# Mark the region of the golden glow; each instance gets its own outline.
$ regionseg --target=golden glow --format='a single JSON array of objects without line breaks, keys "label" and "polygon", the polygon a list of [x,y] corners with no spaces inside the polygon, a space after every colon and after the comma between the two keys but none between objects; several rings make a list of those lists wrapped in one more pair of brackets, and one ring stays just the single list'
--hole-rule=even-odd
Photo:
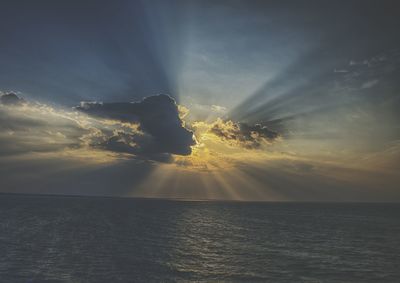
[{"label": "golden glow", "polygon": [[27,121],[28,125],[32,125],[27,130],[23,129],[18,131],[19,127],[15,127],[16,131],[8,131],[0,133],[0,137],[5,138],[13,138],[13,142],[18,146],[29,149],[31,153],[20,155],[28,159],[35,158],[40,159],[57,157],[66,160],[80,160],[86,163],[112,163],[120,159],[125,159],[132,156],[127,154],[117,153],[93,147],[93,143],[104,140],[105,138],[104,132],[115,134],[122,132],[139,136],[145,134],[139,130],[139,124],[131,123],[126,123],[115,120],[94,118],[80,112],[62,109],[39,103],[26,103],[17,107],[0,105],[0,111],[9,118],[10,121]]},{"label": "golden glow", "polygon": [[[221,131],[229,133],[237,130],[235,123],[231,121],[224,121],[218,118],[213,121],[197,121],[185,126],[193,131],[197,142],[189,156],[174,155],[171,163],[137,159],[131,154],[116,153],[93,145],[96,141],[101,141],[106,138],[105,133],[117,135],[121,132],[140,136],[145,134],[139,130],[139,124],[121,122],[113,120],[94,118],[78,112],[36,103],[32,103],[17,107],[0,106],[0,110],[12,121],[22,119],[31,122],[33,126],[26,130],[19,131],[17,126],[1,133],[0,137],[6,140],[12,140],[18,146],[32,148],[30,152],[13,156],[12,160],[18,163],[25,160],[31,161],[62,162],[62,166],[56,166],[46,169],[45,175],[58,174],[60,170],[80,172],[82,169],[89,168],[94,170],[116,164],[120,166],[124,161],[134,159],[132,163],[126,162],[126,167],[144,162],[149,169],[138,182],[132,181],[132,189],[125,194],[131,196],[200,199],[263,200],[289,200],[300,196],[299,191],[303,189],[313,195],[310,186],[321,181],[325,185],[334,187],[339,183],[350,187],[354,184],[365,186],[378,186],[382,176],[387,180],[395,180],[397,172],[390,172],[400,153],[399,142],[394,143],[384,152],[365,154],[360,163],[360,155],[346,151],[340,152],[334,150],[336,145],[327,141],[304,139],[274,139],[274,143],[263,139],[258,148],[250,148],[242,141],[226,138],[211,130],[216,124]],[[182,119],[188,115],[188,109],[178,105],[179,114]],[[134,174],[135,167],[128,167]]]},{"label": "golden glow", "polygon": [[192,147],[192,154],[188,156],[174,156],[174,163],[179,166],[187,170],[198,171],[204,171],[227,170],[235,167],[237,163],[262,161],[277,155],[266,151],[270,143],[266,142],[260,150],[248,149],[238,142],[221,138],[211,131],[211,128],[217,124],[221,128],[228,130],[236,126],[232,121],[224,121],[219,118],[213,122],[209,123],[202,121],[193,122],[191,126],[194,132],[196,138],[197,144]]}]

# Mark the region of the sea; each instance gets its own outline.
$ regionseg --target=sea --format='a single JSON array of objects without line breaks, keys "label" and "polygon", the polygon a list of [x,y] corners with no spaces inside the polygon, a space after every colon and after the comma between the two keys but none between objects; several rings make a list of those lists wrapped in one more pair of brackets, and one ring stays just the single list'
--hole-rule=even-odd
[{"label": "sea", "polygon": [[400,205],[391,203],[323,203],[196,201],[99,197],[56,196],[0,194],[0,282],[324,282],[400,282]]}]

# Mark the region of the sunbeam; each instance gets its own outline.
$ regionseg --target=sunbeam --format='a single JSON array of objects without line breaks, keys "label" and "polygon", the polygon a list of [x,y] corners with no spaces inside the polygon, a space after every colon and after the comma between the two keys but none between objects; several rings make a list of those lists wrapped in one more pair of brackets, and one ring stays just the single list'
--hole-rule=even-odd
[{"label": "sunbeam", "polygon": [[[26,169],[38,162],[38,174],[47,180],[32,186],[42,192],[51,192],[54,184],[65,194],[92,194],[160,198],[255,200],[369,199],[382,193],[382,198],[395,195],[392,183],[397,180],[394,173],[398,169],[400,132],[398,124],[400,55],[394,18],[378,16],[388,12],[370,3],[361,6],[351,3],[344,10],[337,3],[324,3],[324,10],[312,9],[304,3],[293,4],[293,11],[274,3],[235,1],[122,1],[117,4],[88,1],[80,5],[64,2],[45,5],[28,3],[22,8],[16,3],[1,3],[0,20],[14,25],[0,25],[0,31],[5,39],[0,45],[2,68],[0,102],[0,155],[5,163],[13,164],[12,169],[2,169],[3,174],[14,171],[4,178],[3,191],[12,191],[24,180],[17,175],[19,162],[31,183],[36,178]],[[374,173],[385,178],[366,184],[361,176],[367,180]],[[57,157],[65,166],[52,166]],[[101,178],[102,184],[95,185],[99,175],[108,176]],[[374,23],[365,20],[372,17],[380,18]],[[337,21],[339,12],[343,21]],[[353,9],[360,10],[356,17]],[[365,185],[365,195],[360,188]]]}]

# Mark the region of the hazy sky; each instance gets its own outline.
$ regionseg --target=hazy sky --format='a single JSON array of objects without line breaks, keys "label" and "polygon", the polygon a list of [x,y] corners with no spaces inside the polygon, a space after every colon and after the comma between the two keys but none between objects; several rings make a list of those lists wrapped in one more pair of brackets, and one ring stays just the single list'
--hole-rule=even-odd
[{"label": "hazy sky", "polygon": [[200,199],[363,201],[400,201],[400,110],[400,43],[398,1],[68,1],[6,1],[0,1],[0,192],[7,192],[185,198]]}]

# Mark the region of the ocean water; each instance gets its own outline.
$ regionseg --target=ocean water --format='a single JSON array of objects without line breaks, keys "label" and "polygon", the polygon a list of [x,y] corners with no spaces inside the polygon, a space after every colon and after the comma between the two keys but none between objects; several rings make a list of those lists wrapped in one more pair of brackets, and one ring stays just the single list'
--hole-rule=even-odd
[{"label": "ocean water", "polygon": [[72,197],[9,195],[0,195],[0,282],[217,282],[400,282],[400,205],[394,204],[275,203],[201,202],[113,198],[91,197]]}]

